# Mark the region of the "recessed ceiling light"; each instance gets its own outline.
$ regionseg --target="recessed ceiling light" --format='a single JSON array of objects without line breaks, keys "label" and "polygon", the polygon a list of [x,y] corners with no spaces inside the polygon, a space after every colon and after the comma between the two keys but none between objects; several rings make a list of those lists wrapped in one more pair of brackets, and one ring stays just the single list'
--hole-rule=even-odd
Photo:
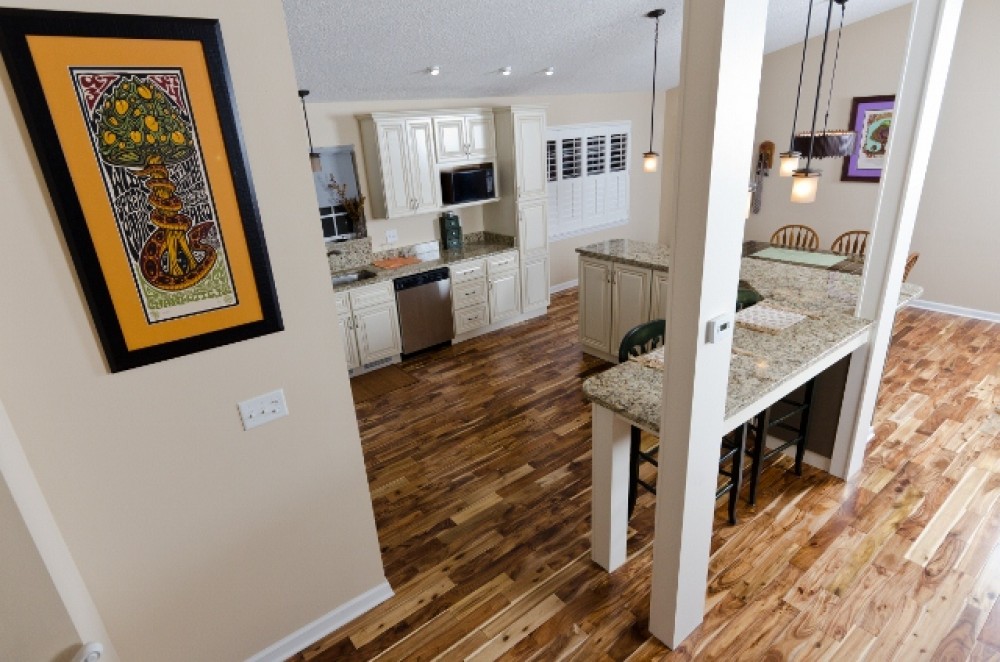
[{"label": "recessed ceiling light", "polygon": [[505,76],[507,76],[511,75],[512,70],[511,66],[506,66],[500,69],[500,73]]},{"label": "recessed ceiling light", "polygon": [[427,73],[433,76],[436,76],[440,74],[440,67],[436,65],[432,66],[427,68]]},{"label": "recessed ceiling light", "polygon": [[544,70],[544,72],[546,76],[550,76],[554,75],[555,71],[554,67],[549,67]]}]

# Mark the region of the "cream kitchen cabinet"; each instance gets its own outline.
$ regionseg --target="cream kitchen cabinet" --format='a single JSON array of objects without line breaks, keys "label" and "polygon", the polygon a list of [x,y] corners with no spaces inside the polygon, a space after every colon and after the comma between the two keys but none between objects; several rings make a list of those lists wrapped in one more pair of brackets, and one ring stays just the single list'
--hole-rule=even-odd
[{"label": "cream kitchen cabinet", "polygon": [[440,189],[435,160],[435,144],[432,117],[402,117],[389,114],[360,115],[363,150],[373,215],[377,218],[396,218],[431,212],[440,208]]},{"label": "cream kitchen cabinet", "polygon": [[650,319],[666,319],[669,303],[669,292],[668,273],[663,271],[653,270],[652,275],[651,300],[650,307]]},{"label": "cream kitchen cabinet", "polygon": [[460,164],[464,162],[474,162],[491,161],[495,156],[495,130],[492,110],[450,115],[434,115],[433,120],[435,135],[435,150],[437,164]]},{"label": "cream kitchen cabinet", "polygon": [[549,256],[545,254],[527,258],[523,261],[522,270],[522,312],[526,312],[548,308],[550,301],[549,272]]},{"label": "cream kitchen cabinet", "polygon": [[652,269],[585,257],[579,259],[579,295],[580,341],[585,351],[601,358],[616,362],[620,342],[625,333],[632,328],[650,319]]},{"label": "cream kitchen cabinet", "polygon": [[371,285],[336,293],[335,300],[338,317],[338,329],[342,336],[349,370],[385,365],[397,361],[401,352],[401,342],[395,297],[392,281]]},{"label": "cream kitchen cabinet", "polygon": [[490,320],[491,324],[518,316],[521,311],[519,261],[517,251],[512,251],[487,258],[488,297]]},{"label": "cream kitchen cabinet", "polygon": [[516,194],[518,200],[537,198],[545,198],[547,194],[547,179],[545,166],[546,118],[544,110],[537,108],[519,108],[515,107],[512,111],[516,184]]}]

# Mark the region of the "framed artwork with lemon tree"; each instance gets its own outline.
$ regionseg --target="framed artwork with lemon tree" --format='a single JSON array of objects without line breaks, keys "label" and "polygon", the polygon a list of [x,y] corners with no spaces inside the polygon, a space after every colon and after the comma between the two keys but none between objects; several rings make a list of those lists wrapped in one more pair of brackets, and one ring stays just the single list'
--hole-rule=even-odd
[{"label": "framed artwork with lemon tree", "polygon": [[8,9],[0,9],[0,50],[111,371],[119,371],[282,330],[281,317],[231,91],[219,24],[216,20]]}]

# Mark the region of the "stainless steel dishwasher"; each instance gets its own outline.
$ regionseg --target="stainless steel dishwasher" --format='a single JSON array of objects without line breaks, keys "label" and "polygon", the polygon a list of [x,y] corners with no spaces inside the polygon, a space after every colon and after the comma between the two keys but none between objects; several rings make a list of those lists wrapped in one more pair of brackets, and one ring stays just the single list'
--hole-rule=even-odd
[{"label": "stainless steel dishwasher", "polygon": [[443,267],[433,270],[399,278],[394,280],[402,341],[402,352],[404,356],[438,344],[450,341],[454,338],[454,328],[452,310],[450,276],[447,268]]}]

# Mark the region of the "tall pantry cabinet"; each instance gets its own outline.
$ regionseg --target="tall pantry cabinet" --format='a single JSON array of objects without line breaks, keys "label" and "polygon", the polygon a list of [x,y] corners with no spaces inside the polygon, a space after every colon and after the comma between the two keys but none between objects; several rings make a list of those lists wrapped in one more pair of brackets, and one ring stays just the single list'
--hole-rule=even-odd
[{"label": "tall pantry cabinet", "polygon": [[483,208],[484,226],[486,230],[516,237],[521,256],[520,270],[522,312],[527,313],[544,313],[549,304],[549,262],[547,212],[547,181],[545,163],[546,116],[544,107],[526,106],[494,107],[497,160],[502,176],[498,178],[500,200]]}]

